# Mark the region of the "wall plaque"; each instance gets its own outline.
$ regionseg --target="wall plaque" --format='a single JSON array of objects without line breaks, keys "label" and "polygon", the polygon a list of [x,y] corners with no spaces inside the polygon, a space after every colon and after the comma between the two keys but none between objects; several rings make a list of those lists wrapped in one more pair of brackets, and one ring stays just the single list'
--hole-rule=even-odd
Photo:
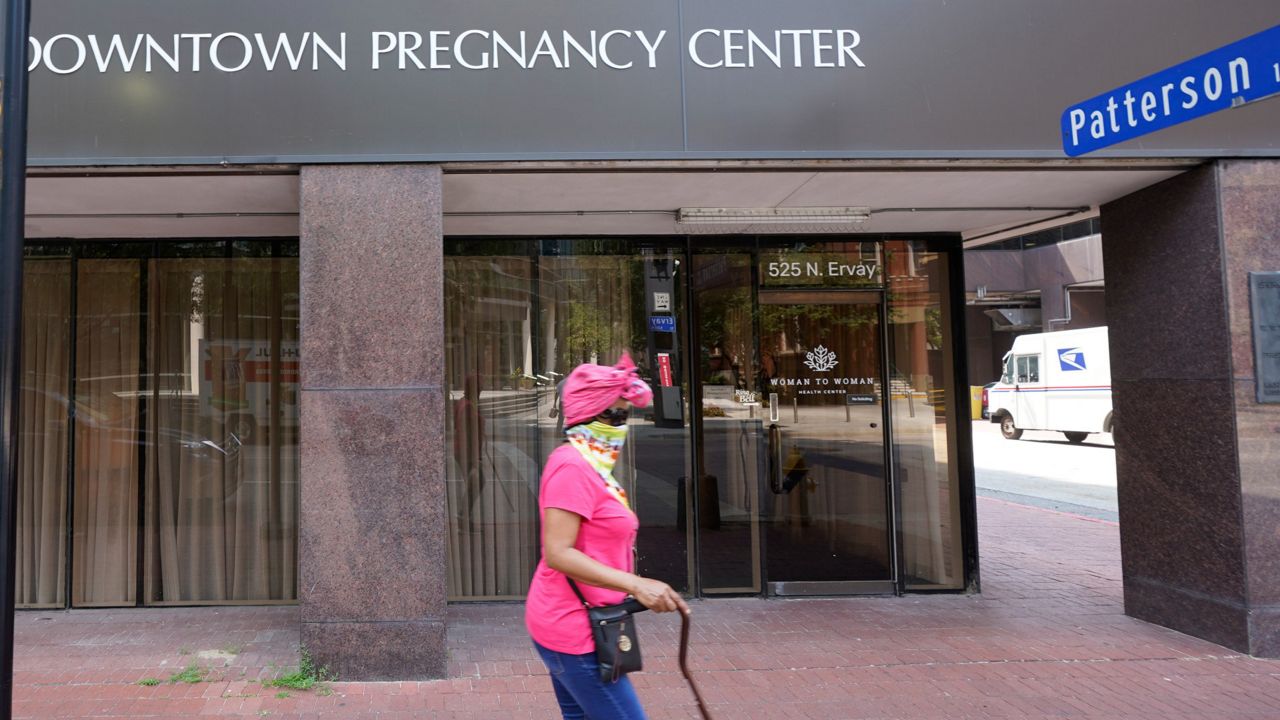
[{"label": "wall plaque", "polygon": [[1280,272],[1250,272],[1250,295],[1257,392],[1258,403],[1280,403]]}]

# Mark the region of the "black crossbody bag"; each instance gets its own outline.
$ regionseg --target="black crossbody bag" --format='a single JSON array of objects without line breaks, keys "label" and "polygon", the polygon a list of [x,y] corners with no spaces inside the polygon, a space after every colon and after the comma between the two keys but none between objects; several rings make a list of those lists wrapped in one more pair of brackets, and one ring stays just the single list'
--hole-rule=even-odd
[{"label": "black crossbody bag", "polygon": [[633,615],[648,609],[636,599],[630,598],[620,604],[591,607],[573,580],[566,575],[569,584],[587,611],[595,647],[595,653],[602,682],[611,683],[620,679],[624,674],[642,669],[641,651]]}]

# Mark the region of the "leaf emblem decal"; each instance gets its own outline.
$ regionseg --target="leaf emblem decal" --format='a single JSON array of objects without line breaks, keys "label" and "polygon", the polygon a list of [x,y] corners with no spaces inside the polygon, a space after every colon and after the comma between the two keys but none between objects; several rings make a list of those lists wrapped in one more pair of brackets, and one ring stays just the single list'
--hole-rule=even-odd
[{"label": "leaf emblem decal", "polygon": [[819,372],[826,372],[832,370],[838,363],[835,352],[826,349],[822,344],[810,351],[806,353],[806,360],[804,364],[808,366],[813,370]]}]

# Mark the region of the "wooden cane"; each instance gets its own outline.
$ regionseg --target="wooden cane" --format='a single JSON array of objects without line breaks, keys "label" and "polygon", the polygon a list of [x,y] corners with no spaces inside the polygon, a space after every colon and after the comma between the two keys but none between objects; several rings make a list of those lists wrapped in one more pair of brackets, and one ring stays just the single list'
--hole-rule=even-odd
[{"label": "wooden cane", "polygon": [[690,621],[687,613],[681,613],[682,622],[679,657],[679,666],[695,697],[703,720],[712,720],[709,712],[697,686],[687,666],[687,657]]}]

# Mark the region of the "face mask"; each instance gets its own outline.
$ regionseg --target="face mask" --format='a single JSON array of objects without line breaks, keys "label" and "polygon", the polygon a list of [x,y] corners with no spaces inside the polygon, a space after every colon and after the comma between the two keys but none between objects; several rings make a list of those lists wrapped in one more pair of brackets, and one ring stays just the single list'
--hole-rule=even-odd
[{"label": "face mask", "polygon": [[583,426],[592,436],[604,442],[620,446],[626,439],[628,427],[625,425],[617,426],[611,425],[599,420],[597,420]]},{"label": "face mask", "polygon": [[613,476],[612,471],[618,459],[627,434],[627,426],[616,427],[597,420],[590,423],[576,426],[566,431],[566,437],[588,463],[597,471],[611,494],[629,508],[625,491]]}]

